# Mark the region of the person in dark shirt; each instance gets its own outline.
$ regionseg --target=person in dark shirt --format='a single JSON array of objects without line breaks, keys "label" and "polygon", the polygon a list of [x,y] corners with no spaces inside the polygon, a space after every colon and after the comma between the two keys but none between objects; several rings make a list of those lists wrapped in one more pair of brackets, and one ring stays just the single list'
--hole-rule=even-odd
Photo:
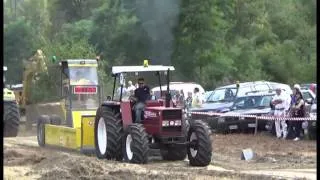
[{"label": "person in dark shirt", "polygon": [[145,106],[145,102],[150,99],[150,89],[146,84],[145,86],[144,80],[143,78],[139,78],[138,81],[138,87],[134,92],[134,98],[136,102],[135,106],[134,107],[136,117],[135,122],[140,123],[141,121],[141,116],[143,109],[144,111]]},{"label": "person in dark shirt", "polygon": [[[295,90],[295,98],[293,102],[292,100],[292,107],[291,105],[292,113],[292,117],[305,117],[305,104],[300,88],[301,87],[297,85],[296,84],[294,88]],[[300,134],[302,130],[302,121],[292,121],[292,123],[291,123],[294,128],[294,132],[295,138],[292,140],[296,141],[300,140]]]}]

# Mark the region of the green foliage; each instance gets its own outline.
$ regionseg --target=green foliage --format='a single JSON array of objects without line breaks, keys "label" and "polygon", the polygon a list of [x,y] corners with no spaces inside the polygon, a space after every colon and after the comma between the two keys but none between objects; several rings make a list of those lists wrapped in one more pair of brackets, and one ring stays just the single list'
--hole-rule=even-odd
[{"label": "green foliage", "polygon": [[[231,83],[236,81],[269,80],[292,84],[297,83],[312,82],[316,81],[316,0],[227,0],[205,0],[199,1],[181,0],[59,0],[26,0],[18,2],[17,9],[10,5],[8,0],[4,4],[4,62],[8,67],[8,81],[12,83],[21,83],[22,78],[22,60],[30,57],[36,49],[40,48],[46,53],[49,65],[51,56],[56,56],[57,60],[61,59],[82,58],[95,58],[98,54],[101,59],[99,63],[99,75],[106,95],[111,94],[112,80],[110,76],[111,67],[115,65],[130,65],[141,64],[143,59],[150,59],[150,64],[173,64],[177,69],[173,78],[177,81],[195,81],[200,83],[206,88],[211,89],[220,85]],[[55,70],[50,70],[48,77],[42,77],[35,87],[34,99],[41,101],[56,96],[53,91],[57,88],[56,80],[57,76]]]},{"label": "green foliage", "polygon": [[34,52],[36,45],[34,42],[35,39],[34,32],[30,24],[25,22],[25,18],[20,18],[15,21],[9,23],[4,29],[4,65],[8,66],[7,79],[9,83],[17,83],[22,81],[22,59],[26,59],[31,56],[32,52]]}]

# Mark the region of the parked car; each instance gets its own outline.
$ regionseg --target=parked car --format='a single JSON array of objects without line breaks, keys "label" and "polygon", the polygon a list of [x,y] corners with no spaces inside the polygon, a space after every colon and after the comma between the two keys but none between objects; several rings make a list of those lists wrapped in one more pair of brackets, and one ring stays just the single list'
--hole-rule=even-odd
[{"label": "parked car", "polygon": [[312,121],[307,121],[307,123],[305,123],[305,132],[307,129],[307,135],[310,140],[315,140],[317,135],[316,127],[317,125],[317,100],[315,97],[314,102],[311,106],[310,111],[310,117],[312,117],[316,119]]},{"label": "parked car", "polygon": [[244,93],[255,91],[259,91],[274,90],[276,86],[281,86],[282,89],[290,94],[292,91],[289,85],[279,83],[263,81],[257,81],[253,82],[240,83],[238,89],[236,85],[236,84],[220,87],[215,89],[207,99],[201,108],[193,108],[189,111],[194,112],[215,112],[224,113],[230,111],[230,107],[234,104],[233,103],[237,96],[238,98],[246,94]]},{"label": "parked car", "polygon": [[206,91],[203,96],[203,98],[206,102],[206,99],[215,91]]},{"label": "parked car", "polygon": [[[260,91],[258,92],[249,92],[244,95],[240,97],[237,97],[231,108],[231,111],[228,112],[217,118],[216,125],[218,131],[222,132],[233,131],[235,130],[243,132],[253,132],[256,126],[256,117],[238,117],[233,115],[250,115],[259,116],[268,115],[270,111],[270,103],[272,98],[276,93],[273,91]],[[265,130],[265,126],[268,120],[258,120],[258,130]]]},{"label": "parked car", "polygon": [[[204,94],[205,91],[203,87],[199,84],[192,82],[171,82],[169,86],[170,92],[172,96],[175,96],[177,93],[178,95],[181,89],[182,91],[183,89],[185,98],[187,97],[189,91],[190,92],[193,94],[194,88],[198,87],[201,94]],[[151,89],[151,90],[154,94],[157,97],[155,98],[160,98],[160,86],[159,86]],[[164,93],[167,89],[167,85],[162,85],[161,88]]]}]

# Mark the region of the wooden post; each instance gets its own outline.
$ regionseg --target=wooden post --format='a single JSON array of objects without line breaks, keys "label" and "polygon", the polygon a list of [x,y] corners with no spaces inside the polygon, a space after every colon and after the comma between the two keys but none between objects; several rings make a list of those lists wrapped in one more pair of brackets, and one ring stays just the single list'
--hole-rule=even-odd
[{"label": "wooden post", "polygon": [[257,133],[258,125],[258,120],[256,116],[255,121],[255,128],[254,135],[258,134]]}]

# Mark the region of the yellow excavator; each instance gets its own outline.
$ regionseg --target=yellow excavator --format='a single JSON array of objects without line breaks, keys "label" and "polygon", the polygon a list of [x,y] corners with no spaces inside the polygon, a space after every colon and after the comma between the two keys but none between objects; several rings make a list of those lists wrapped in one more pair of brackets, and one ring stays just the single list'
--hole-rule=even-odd
[{"label": "yellow excavator", "polygon": [[[3,118],[3,133],[4,137],[16,137],[19,131],[20,117],[18,105],[16,100],[15,95],[13,91],[5,87],[5,82],[6,80],[4,75],[3,78],[4,83],[3,94],[3,103],[4,107]],[[3,68],[4,74],[7,70],[7,68],[5,65]]]},{"label": "yellow excavator", "polygon": [[[93,125],[96,111],[100,103],[101,95],[101,90],[98,79],[97,67],[98,67],[97,59],[72,59],[62,60],[55,64],[47,66],[45,61],[45,57],[40,50],[25,64],[23,87],[22,100],[26,113],[26,123],[30,130],[34,124],[37,126],[37,131],[38,145],[43,146],[48,145],[53,146],[57,146],[79,150],[83,152],[90,152],[94,151],[94,127]],[[55,67],[59,69],[59,73],[54,75],[60,78],[60,101],[48,103],[37,104],[33,103],[30,95],[31,87],[33,83],[33,80],[37,80],[40,73],[46,73],[51,67]]]}]

